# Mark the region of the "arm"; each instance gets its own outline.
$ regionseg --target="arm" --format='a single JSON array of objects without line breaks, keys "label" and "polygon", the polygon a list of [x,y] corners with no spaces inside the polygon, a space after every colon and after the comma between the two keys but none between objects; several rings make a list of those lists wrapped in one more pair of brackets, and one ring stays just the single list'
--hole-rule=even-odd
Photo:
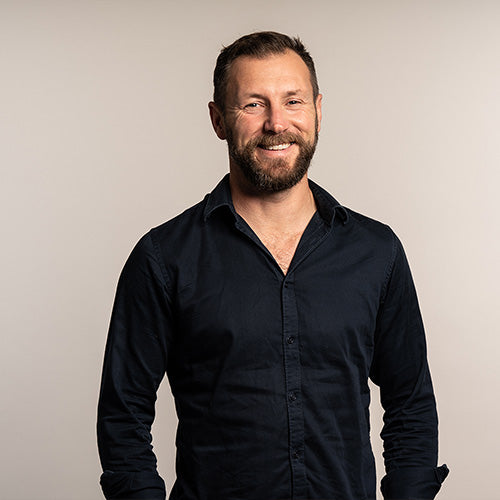
[{"label": "arm", "polygon": [[400,241],[393,234],[393,258],[389,269],[385,291],[378,315],[374,355],[370,375],[374,383],[380,386],[381,403],[384,409],[384,425],[381,436],[384,441],[384,455],[386,474],[381,483],[381,490],[385,500],[433,500],[448,472],[447,466],[437,467],[438,441],[438,423],[433,389],[427,361],[425,335],[416,294],[408,264]]},{"label": "arm", "polygon": [[106,499],[138,499],[163,500],[166,494],[164,482],[156,471],[156,458],[152,450],[150,429],[154,419],[156,393],[166,370],[166,354],[171,331],[170,301],[168,297],[164,274],[155,253],[150,233],[139,241],[126,263],[119,280],[107,339],[98,409],[97,432],[100,457],[103,470],[101,485]]}]

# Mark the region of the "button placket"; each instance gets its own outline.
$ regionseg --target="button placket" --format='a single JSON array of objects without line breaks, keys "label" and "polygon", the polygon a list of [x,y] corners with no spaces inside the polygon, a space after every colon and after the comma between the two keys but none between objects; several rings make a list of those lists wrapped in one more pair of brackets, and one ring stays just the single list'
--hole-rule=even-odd
[{"label": "button placket", "polygon": [[282,288],[283,328],[283,341],[286,394],[287,402],[289,438],[289,454],[291,462],[292,479],[291,500],[305,498],[307,487],[307,481],[305,473],[305,466],[301,452],[304,448],[304,419],[300,396],[301,380],[301,369],[298,336],[298,314],[295,293],[295,284],[292,275],[288,274],[284,280]]}]

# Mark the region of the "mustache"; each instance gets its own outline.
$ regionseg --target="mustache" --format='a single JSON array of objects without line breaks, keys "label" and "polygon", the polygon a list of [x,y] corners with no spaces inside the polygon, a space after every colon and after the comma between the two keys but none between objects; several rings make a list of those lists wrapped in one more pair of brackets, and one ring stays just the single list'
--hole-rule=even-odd
[{"label": "mustache", "polygon": [[288,143],[298,143],[300,146],[303,142],[302,138],[294,134],[290,133],[282,133],[284,134],[272,135],[264,135],[253,138],[248,144],[248,146],[253,148],[261,146],[266,147],[270,147]]}]

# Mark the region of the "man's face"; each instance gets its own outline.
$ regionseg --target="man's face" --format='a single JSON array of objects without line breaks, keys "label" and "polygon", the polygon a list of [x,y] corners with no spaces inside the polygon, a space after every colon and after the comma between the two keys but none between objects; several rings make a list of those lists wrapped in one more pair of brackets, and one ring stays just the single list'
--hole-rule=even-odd
[{"label": "man's face", "polygon": [[302,179],[307,171],[317,143],[321,117],[321,95],[314,100],[309,71],[302,59],[293,50],[285,53],[273,55],[262,59],[244,56],[235,60],[229,71],[226,95],[226,107],[223,118],[225,135],[228,145],[231,168],[239,168],[249,182],[260,191],[277,192],[292,187]]}]

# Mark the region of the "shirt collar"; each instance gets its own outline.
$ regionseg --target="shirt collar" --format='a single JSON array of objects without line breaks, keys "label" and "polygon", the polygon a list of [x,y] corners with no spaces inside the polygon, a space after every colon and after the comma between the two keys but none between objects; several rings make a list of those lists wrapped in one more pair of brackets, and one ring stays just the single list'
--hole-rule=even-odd
[{"label": "shirt collar", "polygon": [[229,174],[226,174],[213,190],[207,197],[207,202],[204,211],[204,222],[211,216],[213,212],[225,206],[228,207],[235,217],[237,216],[232,200],[229,183]]},{"label": "shirt collar", "polygon": [[349,220],[349,214],[346,208],[339,203],[333,196],[324,189],[308,178],[309,186],[315,199],[319,214],[327,224],[332,225],[336,215],[338,214],[343,224],[346,224]]},{"label": "shirt collar", "polygon": [[[309,179],[309,186],[315,199],[319,214],[328,225],[332,225],[337,211],[344,225],[349,221],[349,215],[347,210],[331,195],[317,184]],[[237,215],[232,200],[229,183],[229,174],[226,174],[214,189],[208,196],[204,211],[204,222],[211,216],[213,212],[223,207],[227,207],[236,219]]]}]

